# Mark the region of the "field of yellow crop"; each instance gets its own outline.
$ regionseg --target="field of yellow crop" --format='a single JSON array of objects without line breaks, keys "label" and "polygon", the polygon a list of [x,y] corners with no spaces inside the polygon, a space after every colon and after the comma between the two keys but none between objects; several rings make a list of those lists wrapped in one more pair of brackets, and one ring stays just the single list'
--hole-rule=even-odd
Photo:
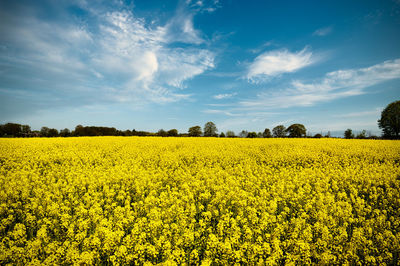
[{"label": "field of yellow crop", "polygon": [[400,141],[323,139],[240,139],[129,137],[0,139],[0,264],[155,264],[159,263],[176,264],[294,264],[398,264],[400,260]]}]

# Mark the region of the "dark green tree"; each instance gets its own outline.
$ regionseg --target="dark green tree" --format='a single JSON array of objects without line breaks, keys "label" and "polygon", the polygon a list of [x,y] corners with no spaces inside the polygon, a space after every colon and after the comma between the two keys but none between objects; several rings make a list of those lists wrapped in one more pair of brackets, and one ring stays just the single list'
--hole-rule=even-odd
[{"label": "dark green tree", "polygon": [[122,134],[122,136],[132,136],[132,134],[131,130],[127,129],[129,130],[126,130],[121,132]]},{"label": "dark green tree", "polygon": [[193,126],[195,127],[190,127],[188,131],[188,135],[192,137],[197,137],[201,136],[202,133],[201,128],[200,126]]},{"label": "dark green tree", "polygon": [[286,130],[285,126],[281,125],[277,125],[279,126],[274,127],[272,131],[274,137],[281,138],[286,136]]},{"label": "dark green tree", "polygon": [[216,125],[212,122],[207,122],[204,127],[204,136],[207,137],[213,137],[217,136],[217,132],[218,132]]},{"label": "dark green tree", "polygon": [[380,120],[378,120],[378,124],[379,128],[381,128],[383,132],[383,137],[388,138],[392,138],[399,139],[400,137],[400,101],[396,101],[391,103],[382,111]]},{"label": "dark green tree", "polygon": [[178,130],[176,129],[172,129],[167,132],[168,133],[168,137],[169,136],[175,137],[178,136]]},{"label": "dark green tree", "polygon": [[21,132],[22,132],[22,128],[20,124],[12,123],[6,123],[6,124],[2,126],[2,130],[4,135],[11,136],[15,137],[20,136]]},{"label": "dark green tree", "polygon": [[50,137],[57,137],[58,135],[58,130],[53,128],[52,128],[48,130],[48,132],[47,136]]},{"label": "dark green tree", "polygon": [[255,132],[249,132],[246,137],[249,138],[257,138],[257,133]]},{"label": "dark green tree", "polygon": [[168,134],[164,129],[160,129],[157,133],[158,136],[164,137],[168,136]]},{"label": "dark green tree", "polygon": [[300,124],[291,124],[286,130],[286,131],[289,135],[288,136],[292,138],[306,137],[306,129],[304,125]]},{"label": "dark green tree", "polygon": [[271,132],[269,128],[265,128],[264,132],[263,133],[263,138],[271,138],[272,136]]},{"label": "dark green tree", "polygon": [[40,135],[43,137],[48,137],[49,135],[50,128],[46,127],[42,127],[40,131]]},{"label": "dark green tree", "polygon": [[225,136],[224,132],[220,132],[222,133],[219,135],[220,136],[218,137],[225,138]]},{"label": "dark green tree", "polygon": [[21,133],[26,134],[32,133],[31,132],[31,127],[28,125],[22,125],[21,128]]},{"label": "dark green tree", "polygon": [[84,136],[85,134],[85,130],[83,126],[81,125],[77,125],[75,128],[74,133],[73,131],[73,135],[78,136]]},{"label": "dark green tree", "polygon": [[67,128],[60,130],[60,136],[63,137],[69,137],[71,134],[70,130]]},{"label": "dark green tree", "polygon": [[354,137],[354,133],[353,135],[352,129],[347,129],[344,133],[344,138],[347,139],[353,139]]}]

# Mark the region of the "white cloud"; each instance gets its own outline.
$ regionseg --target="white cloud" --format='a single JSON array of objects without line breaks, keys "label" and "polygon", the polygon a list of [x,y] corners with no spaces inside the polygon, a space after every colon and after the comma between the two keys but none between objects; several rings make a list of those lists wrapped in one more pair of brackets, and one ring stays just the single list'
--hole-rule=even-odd
[{"label": "white cloud", "polygon": [[219,8],[221,7],[220,2],[219,0],[186,0],[186,5],[192,9],[198,12],[206,12],[210,13],[215,11]]},{"label": "white cloud", "polygon": [[[99,56],[95,59],[96,65],[105,72],[112,77],[116,75],[122,78],[125,82],[119,98],[128,100],[138,98],[147,99],[153,102],[159,102],[163,103],[186,99],[191,95],[173,92],[177,89],[185,88],[184,82],[214,67],[214,55],[211,51],[192,46],[203,42],[193,27],[191,15],[185,15],[182,10],[164,26],[160,26],[153,28],[147,27],[143,19],[136,18],[130,13],[125,11],[108,14],[107,19],[109,23],[101,26],[101,48],[98,52]],[[185,42],[193,45],[184,49],[179,47],[173,48],[168,45],[174,41]],[[178,23],[184,21],[183,28],[174,28]],[[175,36],[174,40],[170,36]]]},{"label": "white cloud", "polygon": [[164,37],[168,42],[179,42],[195,44],[200,44],[205,42],[203,38],[200,36],[200,32],[194,28],[193,21],[193,14],[189,13],[185,11],[179,11],[168,23],[165,27],[166,33]]},{"label": "white cloud", "polygon": [[294,72],[300,69],[310,65],[318,61],[313,56],[312,52],[305,48],[303,50],[296,52],[291,52],[286,49],[280,50],[267,51],[255,58],[254,62],[251,63],[248,69],[247,74],[247,79],[254,82],[260,81],[285,73]]},{"label": "white cloud", "polygon": [[224,99],[231,98],[237,94],[238,93],[227,93],[225,94],[218,94],[213,96],[213,98],[219,100]]},{"label": "white cloud", "polygon": [[[92,94],[121,102],[171,102],[189,98],[191,95],[176,91],[185,87],[185,82],[213,67],[215,54],[206,48],[199,48],[198,45],[205,42],[193,25],[193,14],[187,11],[181,10],[164,25],[147,24],[144,19],[137,17],[129,10],[118,6],[118,10],[111,13],[100,8],[96,11],[93,5],[90,9],[94,21],[83,24],[76,20],[62,21],[50,24],[29,14],[20,20],[11,17],[6,19],[10,25],[0,27],[0,32],[5,49],[0,50],[0,57],[2,61],[15,65],[29,72],[31,89],[36,84],[40,90],[53,90],[64,85],[64,93],[70,93],[66,88],[86,88],[79,93],[88,97]],[[179,48],[179,42],[186,43],[185,48]]]},{"label": "white cloud", "polygon": [[274,44],[274,42],[272,41],[268,41],[264,43],[258,47],[253,49],[251,49],[247,50],[251,53],[255,54],[259,53],[267,47],[268,47]]},{"label": "white cloud", "polygon": [[178,88],[183,88],[183,82],[186,80],[193,78],[193,77],[202,73],[206,70],[214,67],[214,55],[211,51],[200,49],[177,49],[173,50],[169,49],[162,49],[159,51],[160,59],[160,69],[159,78],[163,81],[170,86]]},{"label": "white cloud", "polygon": [[[294,120],[288,120],[276,119],[279,117],[284,118],[289,115],[279,110],[287,107],[311,106],[320,103],[332,101],[336,99],[367,93],[366,88],[392,79],[400,78],[400,59],[386,61],[366,68],[344,70],[340,70],[328,73],[322,78],[313,82],[294,81],[288,89],[260,93],[256,98],[250,99],[236,103],[222,104],[206,104],[212,108],[202,111],[205,113],[226,115],[225,119],[218,122],[219,128],[239,130],[243,127],[249,129],[254,126],[254,123],[273,127],[279,124],[289,125]],[[371,110],[332,115],[331,117],[340,118],[338,122],[332,122],[331,120],[315,121],[311,123],[304,122],[309,130],[317,132],[322,129],[331,130],[343,130],[350,127],[356,130],[363,130],[361,129],[373,130],[373,134],[378,134],[376,123],[382,108],[375,108]],[[278,112],[272,112],[270,110],[278,110]],[[298,119],[306,119],[299,116]]]},{"label": "white cloud", "polygon": [[228,111],[213,109],[205,109],[207,110],[203,110],[202,112],[208,114],[223,114],[227,116],[241,116],[238,114],[234,114]]},{"label": "white cloud", "polygon": [[331,33],[333,28],[331,27],[326,27],[318,29],[312,34],[315,36],[325,36]]},{"label": "white cloud", "polygon": [[284,108],[298,106],[311,106],[321,102],[326,102],[341,98],[364,94],[366,93],[364,89],[371,86],[390,80],[400,78],[400,59],[390,60],[365,68],[344,70],[340,70],[328,73],[321,80],[310,83],[306,83],[301,81],[293,81],[290,88],[273,92],[268,92],[260,93],[257,98],[240,102],[240,105],[245,108],[255,109],[264,108]]},{"label": "white cloud", "polygon": [[[188,98],[190,95],[174,92],[174,90],[184,88],[184,82],[214,67],[214,55],[211,51],[194,47],[184,48],[170,48],[169,43],[177,41],[196,45],[203,42],[194,28],[192,22],[192,16],[181,11],[164,26],[159,26],[154,28],[146,27],[144,20],[135,17],[127,11],[108,14],[107,21],[111,23],[102,26],[102,47],[96,60],[99,67],[105,66],[104,70],[111,75],[115,74],[119,75],[124,74],[126,80],[123,90],[125,96],[134,95],[134,99],[139,95],[154,102],[170,102]],[[182,28],[175,28],[178,22],[184,22]]]}]

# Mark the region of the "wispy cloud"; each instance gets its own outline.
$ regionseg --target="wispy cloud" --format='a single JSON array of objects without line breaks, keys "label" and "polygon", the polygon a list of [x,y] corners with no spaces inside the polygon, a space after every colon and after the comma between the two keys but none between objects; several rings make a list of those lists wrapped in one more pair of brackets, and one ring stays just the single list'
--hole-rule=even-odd
[{"label": "wispy cloud", "polygon": [[236,95],[238,94],[236,93],[228,93],[224,94],[218,94],[213,96],[213,98],[219,100],[231,98],[235,96]]},{"label": "wispy cloud", "polygon": [[[210,108],[203,111],[203,113],[216,114],[226,117],[217,122],[219,126],[223,130],[232,129],[239,130],[241,127],[250,128],[255,124],[273,127],[279,124],[288,125],[295,120],[289,119],[279,119],[288,116],[287,111],[281,110],[291,107],[313,106],[320,103],[332,101],[339,98],[349,97],[367,93],[366,88],[389,80],[400,78],[400,59],[386,61],[369,67],[356,69],[339,70],[328,73],[322,78],[312,82],[296,81],[292,82],[290,87],[286,89],[277,90],[273,92],[263,92],[258,94],[256,98],[225,104],[207,104]],[[315,121],[312,123],[307,123],[307,128],[316,132],[321,129],[332,130],[343,130],[349,127],[358,130],[365,129],[376,130],[376,120],[383,108],[373,108],[375,109],[334,115],[331,117],[340,118],[340,122]],[[297,119],[303,120],[306,118],[298,117]]]},{"label": "wispy cloud", "polygon": [[[158,26],[154,28],[148,27],[142,19],[134,17],[132,13],[126,11],[107,14],[106,19],[108,23],[101,24],[101,47],[96,51],[97,55],[94,60],[97,66],[104,74],[112,77],[116,74],[120,76],[126,74],[120,93],[116,98],[127,101],[137,98],[146,99],[156,102],[170,102],[188,98],[189,95],[175,93],[174,88],[184,88],[184,81],[202,73],[206,70],[214,67],[214,54],[208,50],[198,48],[194,46],[184,49],[178,47],[170,48],[168,44],[176,41],[195,45],[203,42],[198,33],[193,27],[192,21],[193,17],[181,10],[164,26]],[[182,22],[181,27],[177,27],[178,22]],[[171,39],[172,35],[176,39]]]},{"label": "wispy cloud", "polygon": [[211,71],[213,72],[208,72],[205,74],[204,75],[215,77],[224,78],[228,77],[231,78],[239,78],[244,74],[241,72],[223,72]]},{"label": "wispy cloud", "polygon": [[240,114],[235,114],[228,111],[221,110],[215,109],[206,109],[202,111],[203,113],[210,114],[222,114],[228,116],[240,116]]},{"label": "wispy cloud", "polygon": [[176,12],[175,16],[167,23],[164,28],[166,33],[164,36],[164,39],[169,42],[179,42],[195,44],[200,44],[205,42],[201,36],[201,32],[195,29],[193,23],[193,17],[196,14],[187,10],[186,6],[181,5]]},{"label": "wispy cloud", "polygon": [[252,49],[247,50],[251,53],[255,54],[259,53],[267,47],[269,47],[275,43],[272,41],[268,41],[266,42],[265,42],[261,45],[259,47]]},{"label": "wispy cloud", "polygon": [[262,81],[272,77],[280,75],[284,73],[294,72],[300,69],[310,65],[316,62],[317,60],[313,55],[313,53],[306,48],[302,50],[297,52],[291,52],[286,49],[269,51],[263,53],[255,58],[255,60],[249,65],[246,77],[249,80],[255,82]]},{"label": "wispy cloud", "polygon": [[[181,89],[185,88],[185,82],[214,67],[214,53],[208,49],[198,46],[205,42],[193,25],[193,12],[183,9],[163,25],[155,25],[142,18],[135,16],[131,8],[118,4],[113,11],[92,5],[87,5],[85,1],[79,1],[80,8],[87,10],[91,15],[85,23],[72,16],[69,20],[47,21],[35,15],[39,12],[31,12],[18,19],[0,10],[0,14],[3,18],[0,28],[1,42],[0,57],[2,65],[8,64],[7,76],[2,77],[12,86],[24,87],[32,91],[38,90],[53,93],[57,90],[60,96],[71,95],[73,90],[79,91],[81,100],[95,98],[110,101],[138,103],[151,102],[163,103],[187,99],[192,95],[184,93]],[[22,82],[21,72],[30,77],[29,87]],[[67,17],[72,14],[62,14]]]},{"label": "wispy cloud", "polygon": [[219,8],[221,7],[220,1],[218,0],[186,0],[186,4],[192,9],[193,9],[198,12],[206,12],[210,13],[215,11]]},{"label": "wispy cloud", "polygon": [[333,28],[331,25],[330,27],[328,27],[320,28],[315,31],[314,31],[313,35],[316,36],[322,36],[320,37],[328,35],[332,32]]},{"label": "wispy cloud", "polygon": [[285,108],[297,106],[311,106],[322,102],[326,102],[341,98],[349,97],[366,93],[365,88],[390,80],[400,78],[400,59],[390,60],[365,68],[344,70],[340,70],[328,73],[321,80],[310,83],[299,81],[292,82],[291,87],[287,89],[271,92],[266,92],[260,93],[256,99],[252,99],[240,102],[241,107],[258,109],[261,108]]}]

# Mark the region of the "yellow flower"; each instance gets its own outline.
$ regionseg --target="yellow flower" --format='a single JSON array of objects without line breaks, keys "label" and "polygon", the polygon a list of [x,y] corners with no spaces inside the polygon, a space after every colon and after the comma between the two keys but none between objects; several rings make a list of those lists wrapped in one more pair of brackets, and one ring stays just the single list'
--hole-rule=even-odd
[{"label": "yellow flower", "polygon": [[399,219],[400,189],[400,145],[399,141],[322,139],[251,139],[121,137],[120,137],[70,138],[0,139],[0,264],[98,264],[135,265],[220,264],[224,265],[241,264],[277,265],[281,264],[398,264],[400,246]]}]

